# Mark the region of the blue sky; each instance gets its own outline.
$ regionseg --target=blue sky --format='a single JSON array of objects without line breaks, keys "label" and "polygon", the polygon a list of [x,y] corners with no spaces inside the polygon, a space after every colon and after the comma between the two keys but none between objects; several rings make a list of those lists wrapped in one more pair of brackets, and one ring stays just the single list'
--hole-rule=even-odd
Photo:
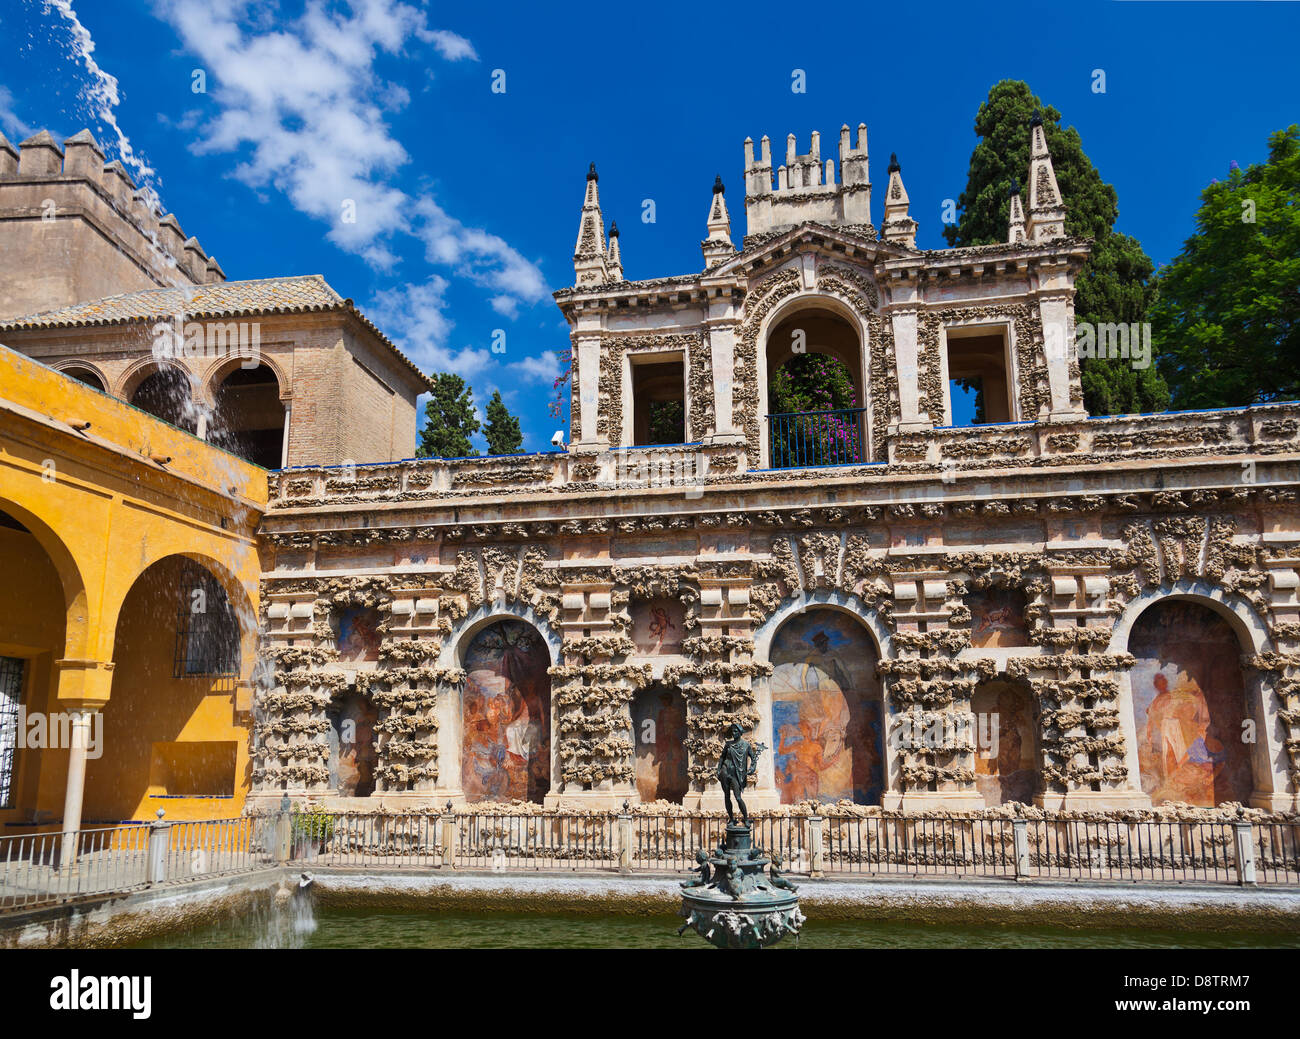
[{"label": "blue sky", "polygon": [[[743,229],[742,140],[768,134],[779,154],[790,131],[806,152],[810,130],[820,130],[831,154],[840,124],[867,123],[877,215],[890,152],[898,152],[923,247],[941,248],[941,207],[964,188],[977,108],[994,81],[1020,78],[1080,130],[1085,149],[1120,197],[1119,229],[1135,235],[1158,264],[1172,259],[1191,230],[1201,188],[1236,162],[1262,161],[1268,133],[1300,120],[1293,48],[1300,31],[1300,3],[1094,1],[1059,5],[932,3],[907,5],[673,4],[423,4],[415,0],[257,3],[229,0],[7,0],[0,10],[0,129],[15,142],[37,127],[65,137],[88,125],[113,157],[122,157],[234,279],[318,272],[359,305],[426,370],[456,370],[471,381],[480,410],[496,388],[522,420],[529,451],[545,448],[556,425],[545,408],[568,332],[549,292],[569,284],[587,163],[598,165],[604,216],[619,221],[625,273],[634,279],[697,271],[713,177],[723,175],[737,242]],[[340,221],[345,197],[357,202],[356,223]],[[641,221],[645,199],[655,200],[655,223]],[[806,74],[806,93],[790,89],[797,68]],[[1093,92],[1095,69],[1104,69],[1106,93]],[[505,352],[492,352],[495,331],[505,331]],[[193,91],[199,69],[207,91]]]}]

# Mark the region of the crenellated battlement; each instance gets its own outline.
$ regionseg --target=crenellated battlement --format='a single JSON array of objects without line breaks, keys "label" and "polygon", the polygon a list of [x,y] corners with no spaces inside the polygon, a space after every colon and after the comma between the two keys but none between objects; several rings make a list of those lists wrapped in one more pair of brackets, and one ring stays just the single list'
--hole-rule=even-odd
[{"label": "crenellated battlement", "polygon": [[151,288],[209,284],[225,281],[224,271],[193,236],[186,236],[176,215],[161,211],[155,192],[137,185],[120,161],[105,162],[105,153],[89,130],[82,130],[60,144],[44,129],[15,147],[0,134],[0,318],[23,316],[106,296]]},{"label": "crenellated battlement", "polygon": [[830,224],[870,225],[871,221],[867,134],[866,124],[859,123],[855,145],[848,124],[841,127],[839,145],[840,178],[836,183],[835,159],[822,159],[819,131],[812,131],[809,152],[801,154],[797,150],[796,135],[787,135],[785,162],[775,169],[776,183],[774,188],[771,143],[767,136],[762,136],[757,159],[752,138],[744,141],[747,235],[752,236],[813,220]]}]

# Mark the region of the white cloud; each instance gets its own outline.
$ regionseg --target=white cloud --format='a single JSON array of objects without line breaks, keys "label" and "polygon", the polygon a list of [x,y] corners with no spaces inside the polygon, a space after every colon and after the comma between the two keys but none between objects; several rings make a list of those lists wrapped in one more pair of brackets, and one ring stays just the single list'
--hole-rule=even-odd
[{"label": "white cloud", "polygon": [[466,59],[478,61],[478,56],[470,41],[452,32],[443,30],[434,30],[421,37],[433,44],[444,59],[451,61]]},{"label": "white cloud", "polygon": [[523,357],[511,360],[509,364],[513,372],[526,380],[546,383],[548,390],[561,371],[559,359],[556,351],[548,350],[535,357]]},{"label": "white cloud", "polygon": [[[426,259],[495,292],[492,304],[500,314],[544,298],[547,290],[540,269],[494,233],[463,224],[426,195],[412,196],[400,186],[399,173],[410,157],[385,122],[385,114],[409,103],[407,88],[384,79],[375,67],[382,54],[424,60],[410,42],[421,41],[447,61],[478,60],[471,42],[452,32],[428,28],[423,10],[396,0],[352,0],[345,14],[322,0],[308,0],[301,17],[272,27],[244,0],[155,0],[158,15],[168,21],[208,73],[208,92],[220,111],[199,125],[194,148],[199,153],[239,153],[244,157],[232,174],[254,189],[276,188],[300,211],[329,225],[328,239],[383,272],[398,264],[397,238],[413,234],[423,243]],[[434,350],[445,338],[446,326],[437,335],[429,308],[442,308],[442,293],[420,285],[408,291],[407,302],[425,316],[415,321],[416,343],[406,344],[413,355]]]},{"label": "white cloud", "polygon": [[0,86],[0,130],[15,143],[20,142],[33,134],[33,128],[19,117],[14,110],[15,106],[13,95],[7,88]]}]

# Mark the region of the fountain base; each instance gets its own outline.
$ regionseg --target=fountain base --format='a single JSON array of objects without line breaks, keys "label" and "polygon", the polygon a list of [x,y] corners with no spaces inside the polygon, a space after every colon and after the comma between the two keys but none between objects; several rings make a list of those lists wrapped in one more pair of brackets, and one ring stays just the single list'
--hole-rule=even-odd
[{"label": "fountain base", "polygon": [[750,826],[731,824],[727,828],[724,844],[709,855],[697,853],[701,879],[683,885],[681,916],[686,920],[678,934],[690,928],[718,948],[760,948],[774,944],[789,934],[798,934],[805,919],[799,908],[796,887],[779,874],[778,863],[753,845]]}]

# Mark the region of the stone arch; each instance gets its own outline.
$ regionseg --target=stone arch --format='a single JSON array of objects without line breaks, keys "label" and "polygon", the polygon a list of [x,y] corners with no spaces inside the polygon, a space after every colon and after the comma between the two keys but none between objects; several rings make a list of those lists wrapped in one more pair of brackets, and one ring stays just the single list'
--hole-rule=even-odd
[{"label": "stone arch", "polygon": [[840,295],[823,289],[796,292],[784,298],[760,320],[755,341],[756,390],[760,439],[760,468],[767,468],[772,464],[767,416],[770,412],[769,395],[769,381],[774,370],[771,365],[772,336],[786,321],[802,312],[824,311],[847,325],[857,339],[856,359],[849,367],[859,399],[858,406],[864,408],[862,426],[862,461],[870,461],[877,446],[873,442],[872,422],[873,390],[869,380],[871,336],[867,317]]},{"label": "stone arch", "polygon": [[876,651],[882,660],[893,655],[890,634],[877,611],[856,595],[835,590],[816,590],[788,596],[756,630],[754,636],[756,660],[769,661],[771,641],[777,630],[790,617],[813,608],[826,607],[846,613],[864,625],[874,638]]},{"label": "stone arch", "polygon": [[159,358],[151,354],[134,360],[117,375],[110,389],[112,395],[129,402],[134,392],[138,389],[141,382],[151,374],[161,369],[173,369],[185,375],[194,384],[193,374],[189,367],[175,358],[165,357]]},{"label": "stone arch", "polygon": [[[1266,674],[1241,667],[1241,656],[1271,652],[1274,645],[1264,622],[1249,602],[1206,581],[1189,579],[1149,590],[1128,604],[1113,628],[1111,651],[1133,653],[1138,664],[1120,675],[1120,715],[1128,749],[1127,760],[1131,782],[1158,802],[1172,800],[1211,805],[1227,799],[1273,808],[1276,801],[1290,802],[1284,726]],[[1241,741],[1253,733],[1254,744]],[[1173,613],[1181,605],[1185,616]]]},{"label": "stone arch", "polygon": [[249,368],[241,357],[226,358],[217,362],[203,378],[201,393],[213,412],[208,440],[242,458],[269,470],[282,468],[284,461],[285,432],[289,417],[286,403],[291,397],[284,372],[268,357],[262,356]]},{"label": "stone arch", "polygon": [[[175,361],[150,357],[134,362],[119,378],[119,396],[134,407],[191,433],[199,431],[197,409],[199,402],[196,377],[188,367]],[[184,400],[177,399],[177,393],[183,389],[186,395]]]},{"label": "stone arch", "polygon": [[65,604],[65,622],[63,658],[80,660],[92,657],[94,649],[89,643],[91,627],[89,622],[90,606],[86,586],[78,563],[62,538],[51,525],[35,513],[6,498],[0,498],[0,511],[7,514],[22,525],[34,537],[52,564],[59,577]]},{"label": "stone arch", "polygon": [[[470,801],[521,799],[539,803],[555,788],[559,770],[556,709],[548,669],[560,660],[560,639],[529,607],[517,604],[513,606],[484,606],[465,618],[444,644],[439,663],[466,673],[459,695],[450,697],[440,714],[439,733],[447,732],[450,739],[440,740],[439,757],[460,794]],[[474,697],[483,707],[474,714],[482,720],[481,737],[469,728],[466,709]],[[503,697],[509,717],[491,706]],[[521,674],[507,674],[512,668],[523,668]],[[521,646],[520,636],[529,636]]]},{"label": "stone arch", "polygon": [[213,698],[222,698],[233,709],[237,682],[249,673],[257,634],[247,591],[226,567],[198,552],[170,552],[139,569],[120,601],[105,613],[105,631],[112,635],[113,689],[103,709],[104,754],[88,763],[85,816],[88,820],[137,818],[149,813],[157,796],[223,798],[212,810],[230,810],[244,786],[248,764],[247,732],[232,719],[225,734],[204,724],[205,738],[194,739],[195,719],[211,717]]},{"label": "stone arch", "polygon": [[[215,359],[199,377],[204,399],[210,404],[215,404],[215,395],[222,382],[234,371],[240,369],[249,358],[238,356],[228,356]],[[256,356],[257,364],[268,368],[275,377],[279,399],[286,402],[292,399],[293,394],[290,376],[279,359],[263,351]]]},{"label": "stone arch", "polygon": [[772,616],[756,637],[756,657],[772,665],[774,674],[759,686],[762,734],[771,739],[772,782],[783,802],[790,803],[809,798],[828,802],[846,798],[862,803],[882,803],[892,772],[887,752],[887,713],[883,689],[875,668],[884,641],[870,619],[873,613],[839,592],[806,596]]},{"label": "stone arch", "polygon": [[110,381],[101,369],[90,361],[76,360],[61,363],[54,368],[59,373],[74,379],[84,384],[107,394],[109,390]]}]

